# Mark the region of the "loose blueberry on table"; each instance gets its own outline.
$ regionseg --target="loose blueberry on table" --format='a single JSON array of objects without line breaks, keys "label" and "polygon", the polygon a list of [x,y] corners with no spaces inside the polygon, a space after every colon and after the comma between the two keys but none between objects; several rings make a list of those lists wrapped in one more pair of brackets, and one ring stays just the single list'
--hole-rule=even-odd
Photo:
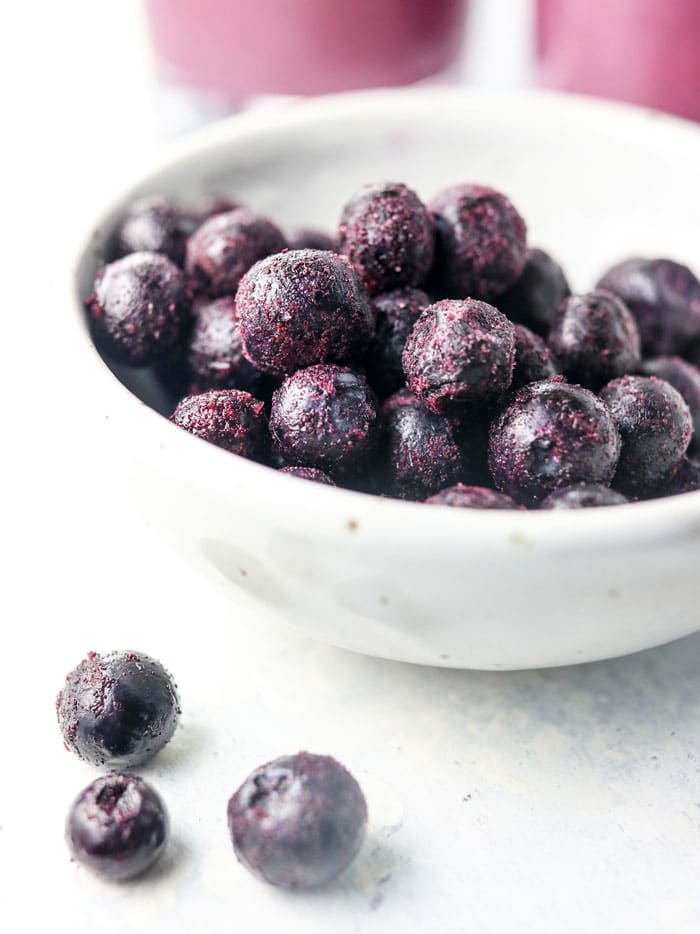
[{"label": "loose blueberry on table", "polygon": [[397,181],[364,185],[343,206],[336,232],[300,226],[287,240],[274,221],[218,194],[183,207],[172,199],[156,195],[133,203],[111,232],[107,254],[85,306],[97,346],[109,361],[150,370],[171,402],[173,423],[220,447],[296,477],[399,498],[481,508],[503,508],[509,497],[518,507],[562,510],[620,503],[698,490],[697,431],[700,421],[700,283],[689,267],[665,258],[631,258],[608,269],[592,292],[573,295],[558,260],[542,249],[528,246],[526,223],[506,194],[479,184],[452,185],[425,204],[414,190]]}]

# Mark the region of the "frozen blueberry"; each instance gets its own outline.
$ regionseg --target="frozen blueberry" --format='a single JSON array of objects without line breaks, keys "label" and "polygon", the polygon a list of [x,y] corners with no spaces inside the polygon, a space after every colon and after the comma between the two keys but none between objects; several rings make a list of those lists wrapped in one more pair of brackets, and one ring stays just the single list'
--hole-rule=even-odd
[{"label": "frozen blueberry", "polygon": [[282,375],[312,364],[346,360],[370,339],[374,328],[374,318],[371,306],[357,275],[346,258],[327,251],[303,250],[285,252],[260,261],[243,277],[235,300],[245,355],[258,369]]},{"label": "frozen blueberry", "polygon": [[640,361],[640,336],[634,317],[622,301],[611,293],[603,290],[597,290],[583,295],[574,295],[564,301],[556,313],[549,337],[549,346],[562,370],[569,380],[596,391],[612,379],[636,370]]},{"label": "frozen blueberry", "polygon": [[609,485],[614,475],[620,453],[621,440],[612,418],[605,405],[591,391],[554,379],[529,384],[518,391],[491,426],[489,460],[492,475],[497,488],[525,505],[534,505],[555,489],[583,482]]},{"label": "frozen blueberry", "polygon": [[192,434],[228,451],[256,461],[265,461],[268,453],[267,419],[264,404],[243,390],[212,390],[197,395],[189,396],[180,401],[171,418],[175,424]]},{"label": "frozen blueberry", "polygon": [[113,256],[117,258],[136,252],[151,252],[165,255],[178,266],[182,266],[184,260],[186,236],[179,208],[164,196],[152,196],[140,199],[130,206],[116,228],[113,239]]},{"label": "frozen blueberry", "polygon": [[680,465],[671,478],[662,488],[656,490],[656,495],[663,496],[675,495],[690,492],[694,492],[700,490],[700,461],[694,459],[689,457],[684,457]]},{"label": "frozen blueberry", "polygon": [[374,300],[374,307],[376,314],[376,335],[368,350],[365,360],[369,381],[380,395],[384,397],[400,389],[404,384],[404,375],[402,365],[402,355],[406,340],[413,326],[423,310],[430,305],[430,299],[426,293],[417,289],[402,289],[377,296]]},{"label": "frozen blueberry", "polygon": [[473,184],[464,184],[448,188],[438,194],[429,205],[435,219],[436,231],[436,253],[433,279],[439,292],[450,298],[479,298],[490,301],[500,295],[522,275],[526,260],[526,223],[506,196],[492,188]]},{"label": "frozen blueberry", "polygon": [[558,489],[547,496],[540,504],[540,509],[547,510],[574,509],[620,505],[628,502],[627,498],[620,493],[601,484],[588,484],[582,483],[572,486]]},{"label": "frozen blueberry", "polygon": [[266,377],[243,356],[242,343],[234,299],[228,295],[218,299],[205,301],[195,306],[194,322],[189,341],[187,360],[189,376],[201,392],[217,388],[245,390],[255,395],[262,386]]},{"label": "frozen blueberry", "polygon": [[311,228],[302,228],[293,232],[288,239],[288,245],[290,250],[310,249],[333,252],[337,251],[337,245],[335,240],[328,234],[322,231]]},{"label": "frozen blueberry", "polygon": [[643,356],[667,355],[681,353],[692,340],[700,338],[700,282],[687,267],[667,259],[647,259],[633,258],[614,266],[600,279],[598,286],[616,294],[624,301],[636,319],[640,331]]},{"label": "frozen blueberry", "polygon": [[495,399],[508,389],[511,383],[515,357],[515,334],[513,324],[493,306],[481,301],[468,299],[463,301],[443,300],[424,309],[406,341],[402,359],[408,387],[426,401],[427,406],[437,412],[447,412],[466,405]]},{"label": "frozen blueberry", "polygon": [[548,348],[543,339],[522,325],[516,324],[514,328],[515,334],[515,362],[511,386],[513,390],[517,389],[529,383],[549,378],[557,374],[557,367]]},{"label": "frozen blueberry", "polygon": [[199,226],[187,241],[185,267],[197,291],[215,298],[226,294],[234,295],[242,277],[256,262],[271,254],[276,254],[287,247],[283,234],[270,220],[245,208],[237,209],[210,217]]},{"label": "frozen blueberry", "polygon": [[66,684],[58,695],[56,706],[58,721],[66,746],[80,757],[94,764],[114,769],[132,768],[145,762],[158,752],[172,738],[180,711],[176,687],[171,676],[158,661],[142,653],[122,651],[102,655],[92,652],[66,677]]},{"label": "frozen blueberry", "polygon": [[66,841],[74,859],[94,873],[109,880],[121,881],[135,877],[150,867],[165,849],[169,827],[168,815],[162,800],[152,787],[140,778],[129,774],[112,774],[97,779],[84,789],[71,806],[66,823]]},{"label": "frozen blueberry", "polygon": [[227,809],[228,825],[235,852],[240,862],[262,881],[286,888],[308,888],[326,884],[349,865],[361,847],[367,820],[366,802],[358,783],[344,767],[331,757],[301,752],[295,755],[281,757],[256,769],[229,800]]},{"label": "frozen blueberry", "polygon": [[622,438],[622,447],[614,485],[624,492],[643,494],[662,484],[671,477],[680,464],[688,446],[692,431],[692,419],[689,407],[679,392],[663,379],[640,376],[624,376],[607,384],[599,395],[608,408]]},{"label": "frozen blueberry", "polygon": [[568,282],[560,265],[546,252],[538,248],[528,249],[525,266],[520,276],[499,298],[497,303],[500,310],[512,320],[522,324],[541,336],[547,336],[557,308],[570,293]]},{"label": "frozen blueberry", "polygon": [[461,508],[486,509],[521,509],[511,497],[492,489],[460,483],[441,490],[424,501],[433,505],[442,505]]},{"label": "frozen blueberry", "polygon": [[655,376],[668,382],[681,394],[689,407],[693,421],[694,441],[700,439],[700,370],[680,357],[658,357],[643,361],[640,372],[647,376]]},{"label": "frozen blueberry", "polygon": [[321,468],[335,477],[364,466],[376,449],[379,433],[379,418],[375,396],[362,376],[345,367],[329,365],[316,365],[296,372],[285,380],[273,396],[271,409],[270,428],[275,449],[291,464]]},{"label": "frozen blueberry", "polygon": [[427,409],[416,396],[407,390],[402,390],[385,401],[383,408],[385,427],[385,465],[387,473],[387,487],[390,494],[403,499],[422,500],[431,493],[456,481],[462,474],[462,458],[456,430],[448,419]]},{"label": "frozen blueberry", "polygon": [[166,257],[156,253],[139,252],[128,255],[105,266],[98,272],[93,292],[86,305],[95,340],[102,351],[111,359],[132,366],[147,366],[170,354],[186,336],[190,320],[190,303],[182,272]]},{"label": "frozen blueberry", "polygon": [[424,280],[432,266],[434,254],[434,226],[429,213],[414,191],[400,183],[369,184],[354,195],[343,210],[338,235],[339,249],[359,271],[365,286],[372,295],[406,286],[418,286]]},{"label": "frozen blueberry", "polygon": [[289,475],[327,485],[336,486],[335,482],[325,473],[321,470],[313,467],[291,466],[280,468],[280,472]]}]

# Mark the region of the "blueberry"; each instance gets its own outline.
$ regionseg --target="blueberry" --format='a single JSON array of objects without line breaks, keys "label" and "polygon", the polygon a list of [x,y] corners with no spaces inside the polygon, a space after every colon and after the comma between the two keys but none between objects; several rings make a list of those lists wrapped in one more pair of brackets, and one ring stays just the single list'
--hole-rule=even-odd
[{"label": "blueberry", "polygon": [[646,376],[655,376],[668,382],[681,394],[689,407],[693,421],[694,441],[700,438],[700,369],[681,358],[672,356],[670,357],[658,357],[645,360],[640,367],[642,374]]},{"label": "blueberry", "polygon": [[290,250],[312,249],[317,250],[335,252],[337,251],[337,244],[333,237],[322,231],[311,228],[302,228],[294,231],[288,239],[288,245]]},{"label": "blueberry", "polygon": [[555,489],[581,482],[610,485],[620,456],[621,438],[605,405],[590,391],[578,386],[571,386],[555,378],[525,386],[516,393],[491,426],[489,461],[496,487],[525,505],[534,505]]},{"label": "blueberry", "polygon": [[346,360],[372,337],[374,326],[374,318],[371,306],[357,275],[346,258],[327,251],[302,250],[285,252],[258,262],[243,278],[235,299],[245,356],[259,369],[282,376],[312,364]]},{"label": "blueberry", "polygon": [[369,348],[365,361],[370,383],[383,398],[404,386],[404,375],[402,365],[402,355],[406,340],[413,326],[424,309],[430,305],[430,298],[423,290],[406,288],[378,295],[373,302],[376,315],[376,335]]},{"label": "blueberry", "polygon": [[256,262],[269,255],[277,253],[286,248],[286,242],[279,228],[268,219],[245,208],[237,208],[232,211],[214,215],[202,223],[187,240],[185,268],[197,291],[212,297],[235,294],[241,278]]},{"label": "blueberry", "polygon": [[407,339],[403,354],[403,365],[408,387],[423,399],[428,407],[437,412],[453,411],[470,404],[487,402],[499,397],[511,384],[515,355],[515,333],[513,324],[495,308],[484,302],[468,299],[463,301],[445,300],[430,306],[423,311]]},{"label": "blueberry", "polygon": [[152,787],[140,778],[129,774],[112,774],[97,779],[83,790],[72,805],[66,821],[66,841],[74,859],[94,873],[109,880],[120,881],[132,878],[142,873],[156,861],[165,848],[169,827],[168,815],[162,800]]},{"label": "blueberry", "polygon": [[663,496],[675,495],[700,490],[700,461],[694,459],[689,457],[684,457],[679,466],[671,478],[667,481],[665,485],[655,491],[656,495]]},{"label": "blueberry", "polygon": [[301,752],[295,755],[281,757],[256,769],[229,800],[227,812],[229,828],[236,856],[255,876],[271,884],[288,888],[307,888],[325,884],[339,874],[355,857],[362,843],[367,819],[366,803],[358,783],[342,765],[330,757]]},{"label": "blueberry", "polygon": [[365,286],[372,295],[406,286],[417,286],[423,282],[432,266],[434,254],[434,227],[429,213],[414,191],[400,183],[368,184],[353,196],[343,210],[338,235],[339,251],[346,255],[359,272]]},{"label": "blueberry", "polygon": [[560,265],[546,252],[537,248],[527,250],[525,267],[516,281],[499,297],[497,302],[499,309],[513,321],[523,324],[540,336],[547,337],[557,308],[570,293],[568,282]]},{"label": "blueberry", "polygon": [[321,470],[313,467],[290,466],[280,468],[280,472],[289,475],[299,478],[320,483],[325,485],[336,486],[335,482],[325,473]]},{"label": "blueberry", "polygon": [[392,495],[403,499],[422,500],[431,493],[456,481],[463,474],[462,457],[456,430],[448,419],[428,410],[414,394],[404,390],[388,398],[383,407],[385,423],[385,464],[388,492]]},{"label": "blueberry", "polygon": [[100,349],[111,359],[132,366],[147,366],[167,356],[184,340],[190,321],[190,300],[181,271],[166,257],[156,253],[139,252],[128,255],[105,266],[98,272],[93,292],[86,305],[95,340]]},{"label": "blueberry", "polygon": [[504,494],[488,488],[466,485],[461,482],[453,486],[441,490],[424,501],[432,505],[440,505],[461,508],[500,510],[509,509],[521,509],[510,496]]},{"label": "blueberry", "polygon": [[180,401],[171,418],[174,423],[190,433],[230,452],[252,460],[266,461],[268,450],[267,420],[264,404],[245,391],[237,390],[213,390],[187,397]]},{"label": "blueberry", "polygon": [[548,495],[540,504],[540,509],[547,510],[562,510],[621,505],[627,503],[628,499],[620,493],[601,484],[588,484],[582,483],[573,486],[561,488]]},{"label": "blueberry", "polygon": [[115,259],[135,252],[150,252],[162,254],[180,267],[184,261],[186,237],[179,208],[164,196],[152,196],[140,199],[130,206],[119,223],[114,233],[112,253]]},{"label": "blueberry", "polygon": [[600,393],[600,397],[608,408],[622,439],[622,447],[614,485],[624,492],[643,495],[671,478],[679,466],[688,447],[692,431],[692,420],[690,410],[680,393],[664,380],[655,377],[625,376],[608,383]]},{"label": "blueberry", "polygon": [[329,365],[316,365],[296,372],[285,380],[273,396],[270,420],[270,428],[275,450],[291,464],[313,467],[326,471],[333,477],[344,476],[364,468],[375,451],[379,436],[379,417],[375,396],[362,376],[345,367]]},{"label": "blueberry", "polygon": [[516,323],[514,327],[515,337],[515,361],[511,386],[512,391],[529,383],[552,377],[557,374],[557,367],[550,351],[543,339],[522,325]]},{"label": "blueberry", "polygon": [[700,337],[700,282],[687,267],[667,259],[649,259],[632,258],[613,267],[599,280],[598,287],[612,292],[622,299],[635,317],[639,328],[644,356],[668,355],[681,353],[690,342]]},{"label": "blueberry", "polygon": [[434,217],[436,228],[436,247],[435,266],[432,277],[436,289],[447,298],[477,298],[492,301],[514,283],[522,273],[526,263],[526,224],[507,197],[494,189],[474,184],[464,184],[448,188],[439,193],[429,205]]},{"label": "blueberry", "polygon": [[132,768],[145,762],[166,745],[174,733],[180,711],[176,687],[171,677],[159,662],[142,653],[122,651],[102,655],[92,652],[69,674],[56,702],[58,721],[66,746],[80,757],[94,764],[114,769]]},{"label": "blueberry", "polygon": [[562,370],[569,380],[596,391],[612,379],[634,371],[640,363],[640,336],[635,319],[624,303],[609,291],[597,290],[586,294],[573,296],[565,300],[556,313],[549,337],[549,346]]}]

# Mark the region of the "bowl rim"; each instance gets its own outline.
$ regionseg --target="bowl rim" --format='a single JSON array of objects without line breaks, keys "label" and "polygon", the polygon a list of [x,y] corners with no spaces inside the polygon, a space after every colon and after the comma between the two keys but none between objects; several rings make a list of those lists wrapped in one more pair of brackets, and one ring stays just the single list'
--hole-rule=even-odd
[{"label": "bowl rim", "polygon": [[639,544],[700,533],[700,491],[617,506],[575,510],[462,510],[373,495],[301,480],[223,450],[178,428],[132,393],[107,366],[94,345],[86,323],[78,275],[85,258],[94,250],[96,238],[126,204],[143,190],[152,189],[158,175],[196,157],[210,147],[265,134],[271,138],[295,128],[331,121],[361,119],[400,106],[409,110],[440,106],[526,108],[553,119],[604,121],[648,137],[651,131],[678,134],[700,150],[700,127],[678,117],[640,107],[585,96],[538,90],[497,90],[446,86],[437,88],[374,89],[292,101],[279,108],[231,115],[166,145],[132,183],[115,194],[82,230],[70,270],[71,326],[96,386],[103,393],[106,410],[121,410],[170,471],[197,459],[199,476],[206,479],[206,488],[222,498],[230,498],[234,489],[258,509],[273,509],[280,520],[303,526],[315,521],[320,537],[335,536],[338,528],[386,543],[400,550],[411,550],[418,539],[429,549],[475,544],[481,548],[503,545],[556,551]]}]

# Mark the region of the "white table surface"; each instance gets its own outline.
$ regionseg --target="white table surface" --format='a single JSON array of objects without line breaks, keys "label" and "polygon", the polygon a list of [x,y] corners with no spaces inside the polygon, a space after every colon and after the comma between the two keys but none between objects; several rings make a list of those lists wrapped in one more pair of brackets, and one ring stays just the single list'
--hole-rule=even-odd
[{"label": "white table surface", "polygon": [[[700,635],[637,656],[571,669],[501,674],[426,669],[351,655],[262,623],[254,607],[212,590],[176,560],[123,504],[81,424],[83,387],[60,330],[66,304],[64,285],[72,233],[95,201],[98,205],[141,161],[155,142],[150,69],[136,3],[16,4],[4,31],[3,80],[5,125],[3,207],[3,511],[5,551],[1,612],[5,634],[0,695],[3,761],[0,777],[0,923],[4,931],[280,931],[310,934],[445,932],[615,932],[700,932]],[[182,724],[170,746],[142,771],[164,795],[172,814],[173,842],[157,869],[132,885],[100,883],[70,862],[62,837],[67,805],[96,772],[63,750],[52,706],[64,674],[90,649],[137,647],[158,657],[175,673],[182,693]],[[367,842],[355,865],[329,890],[291,895],[262,886],[236,864],[226,833],[225,800],[250,770],[265,759],[301,748],[331,753],[348,765],[366,790],[371,816]]]}]

